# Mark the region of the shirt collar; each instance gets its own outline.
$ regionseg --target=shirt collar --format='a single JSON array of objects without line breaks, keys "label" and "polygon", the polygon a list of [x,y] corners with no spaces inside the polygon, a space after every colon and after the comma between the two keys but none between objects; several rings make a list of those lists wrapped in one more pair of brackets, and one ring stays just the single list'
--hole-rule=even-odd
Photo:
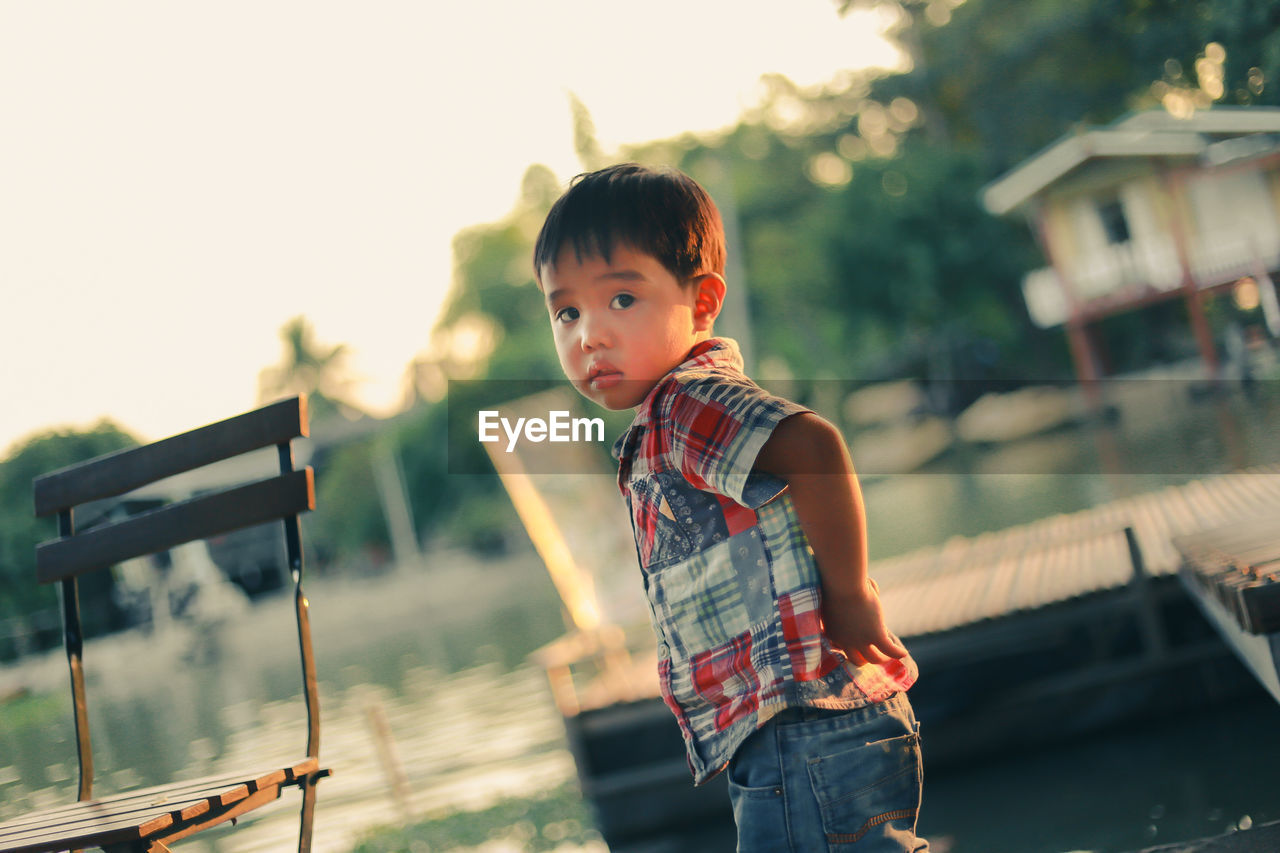
[{"label": "shirt collar", "polygon": [[653,409],[661,391],[679,376],[703,370],[724,369],[740,372],[744,370],[744,363],[737,343],[732,338],[714,337],[696,344],[680,363],[659,380],[637,407],[632,423],[613,445],[610,453],[616,460],[632,455],[635,444],[653,419]]}]

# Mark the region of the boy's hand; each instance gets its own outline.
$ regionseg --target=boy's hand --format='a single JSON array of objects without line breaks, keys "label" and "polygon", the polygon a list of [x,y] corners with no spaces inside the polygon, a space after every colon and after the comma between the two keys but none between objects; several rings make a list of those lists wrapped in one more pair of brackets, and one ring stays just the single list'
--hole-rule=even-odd
[{"label": "boy's hand", "polygon": [[884,617],[876,583],[869,577],[861,592],[831,594],[824,590],[822,608],[825,633],[836,648],[842,651],[854,665],[883,664],[895,659],[905,658],[909,653],[888,629]]},{"label": "boy's hand", "polygon": [[907,657],[908,652],[886,626],[876,583],[869,578],[864,511],[861,491],[840,430],[811,412],[788,417],[779,424],[758,455],[755,467],[786,480],[798,520],[812,549],[822,585],[824,631],[833,645],[855,665],[880,664]]}]

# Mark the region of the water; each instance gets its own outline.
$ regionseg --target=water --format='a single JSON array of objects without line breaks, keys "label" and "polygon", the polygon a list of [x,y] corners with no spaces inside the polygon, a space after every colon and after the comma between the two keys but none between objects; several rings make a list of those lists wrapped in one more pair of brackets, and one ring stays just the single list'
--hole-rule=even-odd
[{"label": "water", "polygon": [[[395,755],[408,780],[407,810],[415,815],[484,808],[505,797],[524,797],[575,779],[561,724],[540,670],[524,662],[527,654],[564,632],[557,596],[535,556],[527,554],[515,559],[483,564],[459,555],[440,555],[423,570],[356,582],[315,579],[309,583],[322,709],[322,761],[336,772],[320,784],[313,850],[322,853],[346,851],[369,826],[398,822],[404,814],[377,749],[371,715],[382,714],[389,724]],[[210,652],[194,655],[195,637],[179,631],[158,639],[135,632],[88,641],[85,653],[98,794],[261,764],[265,757],[293,760],[305,754],[305,728],[291,599],[281,598],[254,607],[254,622],[232,622],[198,639]],[[59,653],[0,671],[0,685],[25,684],[38,696],[0,706],[0,821],[29,809],[74,801],[76,766],[64,661]],[[241,853],[287,849],[297,841],[296,792],[289,791],[275,804],[249,814],[235,831],[214,830],[182,843],[181,849]]]},{"label": "water", "polygon": [[1268,696],[1261,696],[1190,718],[1174,718],[1098,734],[1049,749],[1023,753],[1015,742],[985,763],[931,774],[926,761],[924,795],[920,827],[935,853],[1064,853],[1070,851],[1117,853],[1173,842],[1219,835],[1230,830],[1280,819],[1280,767],[1274,760],[1280,752],[1280,706]]},{"label": "water", "polygon": [[[405,810],[417,815],[486,807],[499,798],[531,795],[574,780],[573,764],[541,673],[526,663],[527,654],[565,631],[559,600],[537,557],[525,553],[485,564],[456,553],[430,556],[426,567],[379,578],[309,580],[323,711],[323,761],[337,772],[320,785],[315,841],[317,853],[347,851],[366,827],[401,820]],[[1187,719],[1169,719],[1029,753],[1015,745],[981,763],[927,775],[922,825],[936,853],[1123,851],[1280,818],[1280,775],[1271,759],[1280,747],[1280,706],[1265,698]],[[873,555],[882,557],[1230,469],[1280,460],[1276,395],[1252,401],[1239,397],[1190,405],[1169,386],[1152,385],[1111,429],[1062,431],[1006,447],[948,454],[919,473],[868,481],[866,489]],[[291,602],[280,598],[255,606],[255,628],[232,622],[200,638],[177,632],[155,639],[136,633],[91,640],[86,651],[99,794],[254,763],[264,754],[296,759],[305,743]],[[76,769],[64,661],[56,654],[0,670],[0,690],[23,684],[35,695],[0,706],[0,819],[74,799]],[[184,842],[181,849],[239,853],[288,849],[296,835],[296,794],[247,817],[235,832],[214,831]],[[403,809],[378,757],[371,718],[384,713],[409,785]]]},{"label": "water", "polygon": [[1148,492],[1229,471],[1280,462],[1280,380],[1259,383],[1250,396],[1238,391],[1192,399],[1188,380],[1149,378],[1110,381],[1104,390],[1117,415],[1113,422],[1061,429],[1008,444],[983,448],[957,447],[912,473],[887,477],[867,477],[864,483],[871,556],[873,560],[940,543],[953,536],[969,536]]}]

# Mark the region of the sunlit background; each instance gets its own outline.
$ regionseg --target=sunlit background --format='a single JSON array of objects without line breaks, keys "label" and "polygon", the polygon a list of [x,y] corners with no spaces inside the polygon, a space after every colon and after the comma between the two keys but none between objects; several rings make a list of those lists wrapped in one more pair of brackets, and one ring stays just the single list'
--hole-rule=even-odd
[{"label": "sunlit background", "polygon": [[[1254,678],[1237,654],[1245,624],[1202,605],[1245,588],[1181,545],[1247,530],[1275,545],[1280,491],[1280,2],[1129,4],[1120,16],[1111,0],[659,0],[641,5],[609,2],[125,3],[0,3],[0,805],[0,821],[74,797],[75,769],[58,594],[35,580],[36,542],[55,536],[52,520],[31,517],[31,479],[66,464],[233,415],[281,395],[308,392],[313,437],[298,450],[316,470],[316,509],[302,519],[326,734],[316,853],[462,849],[622,853],[627,820],[701,852],[732,848],[726,798],[694,800],[674,724],[657,694],[653,643],[628,524],[604,445],[538,445],[493,458],[473,439],[478,407],[535,415],[577,404],[558,367],[528,259],[544,211],[575,173],[621,158],[680,166],[709,188],[725,215],[731,289],[716,331],[739,339],[751,375],[840,425],[863,483],[871,563],[891,624],[921,665],[911,697],[922,725],[926,775],[921,827],[938,853],[1126,851],[1280,820],[1275,680]],[[207,774],[300,739],[289,575],[274,528],[255,528],[94,573],[81,585],[99,793]],[[292,845],[293,809],[277,806],[192,851],[240,853]],[[208,469],[76,514],[78,530],[222,484]],[[570,752],[593,715],[623,748],[593,765]],[[701,845],[682,816],[703,808],[719,840]],[[610,438],[627,424],[626,412],[606,414]]]},{"label": "sunlit background", "polygon": [[661,0],[644,5],[573,0],[540,3],[264,3],[177,4],[132,1],[105,5],[6,3],[0,11],[0,252],[0,452],[36,429],[110,417],[128,431],[153,439],[249,408],[256,402],[258,372],[280,358],[278,331],[292,316],[306,315],[319,339],[348,346],[352,400],[373,413],[387,415],[400,404],[406,367],[425,346],[451,279],[451,239],[463,227],[500,218],[512,207],[527,166],[545,163],[562,183],[581,170],[573,145],[572,96],[589,110],[602,148],[730,126],[761,97],[761,76],[780,73],[801,86],[826,82],[845,69],[899,63],[898,51],[881,38],[883,12],[837,13],[830,0],[757,3]]}]

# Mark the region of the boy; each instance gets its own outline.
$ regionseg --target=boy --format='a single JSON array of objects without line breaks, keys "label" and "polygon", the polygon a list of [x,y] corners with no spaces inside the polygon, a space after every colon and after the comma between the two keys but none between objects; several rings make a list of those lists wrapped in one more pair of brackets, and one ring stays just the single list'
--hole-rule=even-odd
[{"label": "boy", "polygon": [[659,675],[663,698],[679,722],[696,785],[726,769],[741,851],[927,850],[927,843],[915,835],[921,780],[918,728],[904,692],[916,680],[916,664],[885,624],[876,585],[869,579],[861,493],[843,440],[836,428],[801,406],[766,393],[745,376],[736,344],[711,332],[726,293],[724,233],[717,209],[701,187],[681,173],[625,164],[578,176],[548,214],[534,249],[535,278],[545,295],[561,366],[580,394],[609,409],[635,408],[633,424],[614,446],[620,488],[627,501],[659,652]]}]

